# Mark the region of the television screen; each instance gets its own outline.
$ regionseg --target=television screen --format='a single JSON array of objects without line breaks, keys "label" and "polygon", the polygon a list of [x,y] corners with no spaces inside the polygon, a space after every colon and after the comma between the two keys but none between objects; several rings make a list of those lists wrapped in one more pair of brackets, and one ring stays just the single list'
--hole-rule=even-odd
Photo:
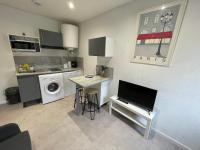
[{"label": "television screen", "polygon": [[139,106],[143,108],[149,110],[147,111],[152,111],[154,106],[155,101],[157,93],[157,90],[152,89],[138,85],[130,83],[125,81],[119,80],[118,95],[119,100],[123,101],[127,103],[131,103]]}]

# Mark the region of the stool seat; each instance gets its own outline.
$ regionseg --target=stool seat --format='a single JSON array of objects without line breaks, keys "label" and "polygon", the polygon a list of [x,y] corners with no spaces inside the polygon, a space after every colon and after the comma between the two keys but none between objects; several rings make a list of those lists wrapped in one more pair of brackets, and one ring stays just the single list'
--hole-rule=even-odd
[{"label": "stool seat", "polygon": [[86,93],[90,95],[97,94],[98,94],[98,89],[93,88],[89,88],[85,90]]}]

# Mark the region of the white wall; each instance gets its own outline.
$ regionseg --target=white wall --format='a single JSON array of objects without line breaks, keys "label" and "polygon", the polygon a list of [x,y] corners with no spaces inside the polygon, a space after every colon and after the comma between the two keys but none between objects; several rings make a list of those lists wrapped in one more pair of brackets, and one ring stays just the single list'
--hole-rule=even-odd
[{"label": "white wall", "polygon": [[[200,137],[200,93],[200,52],[199,48],[200,22],[199,16],[200,4],[200,0],[190,0],[187,9],[176,47],[175,53],[170,67],[163,67],[131,63],[130,62],[131,55],[134,49],[134,37],[136,33],[136,14],[140,11],[153,6],[159,5],[163,1],[157,0],[136,0],[129,4],[113,10],[109,12],[88,21],[81,23],[80,28],[81,31],[80,36],[80,56],[84,56],[84,63],[85,73],[94,73],[97,62],[97,57],[88,56],[88,39],[92,37],[105,36],[103,35],[113,37],[115,41],[114,55],[109,64],[109,66],[114,67],[114,77],[110,93],[113,94],[117,92],[118,80],[121,79],[129,81],[138,84],[153,88],[158,89],[158,94],[155,107],[159,109],[158,119],[155,128],[159,131],[169,136],[194,150],[200,150],[200,145],[199,141]],[[98,62],[103,62],[102,58],[98,58]]]},{"label": "white wall", "polygon": [[0,70],[0,104],[5,102],[4,90],[8,87],[17,85],[17,82],[15,74],[15,68],[14,61],[11,50],[9,44],[8,38],[8,34],[16,34],[21,35],[23,31],[24,32],[25,32],[27,36],[31,36],[38,37],[38,29],[40,28],[49,30],[54,31],[59,31],[60,25],[61,24],[57,21],[53,20],[49,18],[44,17],[28,13],[12,8],[2,5],[0,5]]}]

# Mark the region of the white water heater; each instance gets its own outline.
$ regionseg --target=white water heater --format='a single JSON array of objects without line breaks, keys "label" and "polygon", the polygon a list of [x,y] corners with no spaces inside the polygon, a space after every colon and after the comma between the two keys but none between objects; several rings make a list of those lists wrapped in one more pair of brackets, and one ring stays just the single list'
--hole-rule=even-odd
[{"label": "white water heater", "polygon": [[61,27],[61,31],[63,38],[63,47],[64,47],[70,50],[77,49],[78,47],[78,27],[74,25],[68,24],[62,24]]}]

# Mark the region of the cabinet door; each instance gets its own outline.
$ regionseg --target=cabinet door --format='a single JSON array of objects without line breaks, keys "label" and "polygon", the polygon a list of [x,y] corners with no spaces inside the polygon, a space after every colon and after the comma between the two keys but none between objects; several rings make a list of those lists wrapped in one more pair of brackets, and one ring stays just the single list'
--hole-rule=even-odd
[{"label": "cabinet door", "polygon": [[82,75],[82,72],[80,71],[75,71],[71,72],[67,72],[63,73],[64,83],[64,92],[65,96],[67,96],[72,95],[76,93],[76,84],[69,80],[69,78],[70,78]]},{"label": "cabinet door", "polygon": [[108,93],[111,81],[109,80],[110,81],[105,81],[101,83],[100,92],[99,98],[100,100],[100,106],[101,106],[106,103],[107,103],[109,99],[108,98]]},{"label": "cabinet door", "polygon": [[62,49],[63,47],[63,43],[62,34],[57,32],[48,31],[46,30],[40,29],[39,31],[40,35],[40,39],[41,47],[46,48]]},{"label": "cabinet door", "polygon": [[65,97],[68,96],[72,95],[76,93],[76,84],[69,80],[68,76],[65,75],[64,78],[64,93]]},{"label": "cabinet door", "polygon": [[105,56],[106,39],[106,37],[99,37],[101,38],[89,39],[89,55],[92,56]]},{"label": "cabinet door", "polygon": [[18,81],[20,94],[21,100],[22,102],[26,102],[34,100],[41,99],[41,95],[39,81],[38,76],[21,76],[23,77],[18,77]]}]

